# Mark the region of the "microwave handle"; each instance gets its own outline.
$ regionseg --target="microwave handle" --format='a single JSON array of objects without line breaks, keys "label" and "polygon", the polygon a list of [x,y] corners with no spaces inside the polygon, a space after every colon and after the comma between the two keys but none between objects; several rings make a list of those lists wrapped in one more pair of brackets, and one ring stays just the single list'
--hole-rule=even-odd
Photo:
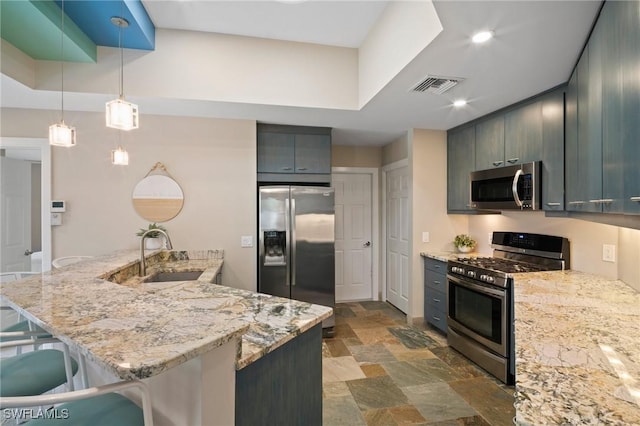
[{"label": "microwave handle", "polygon": [[523,202],[519,199],[518,195],[517,186],[519,177],[523,174],[522,169],[518,169],[515,174],[512,185],[512,191],[514,199],[515,202],[518,207],[522,207]]}]

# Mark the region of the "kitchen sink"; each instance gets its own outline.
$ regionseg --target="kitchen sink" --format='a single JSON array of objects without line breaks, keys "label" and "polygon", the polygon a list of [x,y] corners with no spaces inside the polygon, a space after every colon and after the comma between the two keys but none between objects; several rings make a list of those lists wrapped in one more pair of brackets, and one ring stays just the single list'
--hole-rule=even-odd
[{"label": "kitchen sink", "polygon": [[184,271],[182,272],[159,272],[152,275],[143,281],[146,282],[162,282],[185,281],[190,281],[197,280],[204,271]]}]

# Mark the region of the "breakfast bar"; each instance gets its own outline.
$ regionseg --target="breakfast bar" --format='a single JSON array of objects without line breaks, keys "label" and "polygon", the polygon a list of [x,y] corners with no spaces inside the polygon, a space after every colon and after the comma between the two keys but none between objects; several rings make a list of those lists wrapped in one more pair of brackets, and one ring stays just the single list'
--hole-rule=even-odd
[{"label": "breakfast bar", "polygon": [[[3,301],[71,347],[72,351],[85,357],[92,370],[92,385],[116,380],[143,379],[150,384],[155,424],[233,424],[235,415],[236,381],[239,372],[275,352],[284,345],[291,345],[309,332],[318,337],[310,340],[304,351],[321,352],[320,322],[332,314],[331,308],[223,286],[215,284],[223,263],[223,250],[181,251],[158,251],[147,254],[148,275],[139,278],[139,253],[133,249],[98,257],[20,281],[3,284],[1,291]],[[155,280],[160,273],[168,274],[195,270],[201,272],[199,279]]]}]

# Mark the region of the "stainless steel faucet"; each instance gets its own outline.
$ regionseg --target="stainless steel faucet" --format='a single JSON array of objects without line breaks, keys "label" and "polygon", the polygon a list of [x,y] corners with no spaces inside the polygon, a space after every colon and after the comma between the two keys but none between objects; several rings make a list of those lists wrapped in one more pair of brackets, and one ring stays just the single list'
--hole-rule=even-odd
[{"label": "stainless steel faucet", "polygon": [[153,233],[158,233],[162,234],[165,238],[165,248],[169,250],[173,249],[172,245],[171,240],[167,232],[163,230],[159,229],[149,229],[142,234],[140,245],[140,276],[146,275],[145,247],[145,240],[148,236],[148,234]]}]

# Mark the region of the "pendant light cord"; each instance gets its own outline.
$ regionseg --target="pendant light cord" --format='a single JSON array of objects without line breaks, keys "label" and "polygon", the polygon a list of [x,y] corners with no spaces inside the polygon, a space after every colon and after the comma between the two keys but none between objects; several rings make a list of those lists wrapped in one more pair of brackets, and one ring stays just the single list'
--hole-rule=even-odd
[{"label": "pendant light cord", "polygon": [[64,0],[62,0],[61,17],[61,56],[60,60],[61,68],[61,120],[64,124],[64,20],[65,22],[64,15]]},{"label": "pendant light cord", "polygon": [[120,88],[119,86],[120,92],[120,98],[123,98],[123,58],[122,35],[122,31],[124,23],[123,9],[124,3],[122,0],[121,5],[120,20],[118,25],[119,29],[119,38],[120,60],[121,64],[120,75]]}]

